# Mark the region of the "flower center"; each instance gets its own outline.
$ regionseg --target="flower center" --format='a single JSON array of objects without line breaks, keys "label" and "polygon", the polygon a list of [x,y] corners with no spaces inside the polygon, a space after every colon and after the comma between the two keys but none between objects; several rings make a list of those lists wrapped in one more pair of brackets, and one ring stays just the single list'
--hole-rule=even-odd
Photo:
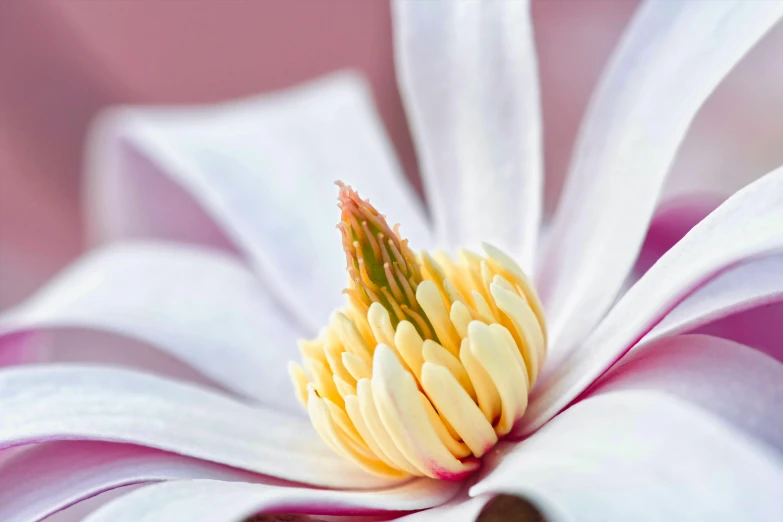
[{"label": "flower center", "polygon": [[317,432],[333,450],[373,474],[390,477],[421,476],[457,481],[476,469],[481,456],[488,452],[526,411],[528,394],[536,380],[546,353],[546,332],[541,304],[527,277],[512,259],[493,246],[484,245],[485,256],[459,249],[456,260],[442,252],[413,254],[397,228],[390,229],[383,216],[349,187],[339,184],[342,219],[340,225],[350,281],[347,289],[348,305],[336,312],[316,340],[299,341],[305,369],[292,362],[290,372],[298,398],[306,408]]}]

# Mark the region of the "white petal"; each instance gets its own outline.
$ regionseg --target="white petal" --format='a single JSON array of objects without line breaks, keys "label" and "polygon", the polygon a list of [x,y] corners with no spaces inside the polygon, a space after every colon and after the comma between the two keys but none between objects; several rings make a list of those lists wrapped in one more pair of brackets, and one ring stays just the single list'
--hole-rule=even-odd
[{"label": "white petal", "polygon": [[121,496],[129,493],[143,486],[143,484],[124,486],[99,494],[96,496],[77,503],[46,518],[44,522],[83,522],[84,518],[101,506]]},{"label": "white petal", "polygon": [[470,490],[472,495],[505,492],[524,496],[537,503],[549,520],[577,520],[587,522],[660,521],[664,520],[723,521],[749,520],[774,522],[783,519],[783,463],[779,454],[754,442],[715,417],[676,398],[653,392],[626,391],[598,396],[572,406],[527,440],[517,445],[510,453],[488,465],[491,473]]},{"label": "white petal", "polygon": [[297,330],[281,313],[249,270],[229,255],[199,247],[164,243],[147,242],[120,244],[103,248],[80,260],[48,285],[32,299],[0,318],[0,335],[8,335],[16,332],[52,328],[79,328],[109,332],[145,341],[187,363],[226,388],[279,409],[301,412],[288,379],[287,362],[297,354],[296,344]]},{"label": "white petal", "polygon": [[280,478],[319,486],[368,488],[390,483],[366,474],[326,447],[307,421],[243,403],[198,387],[129,370],[81,365],[35,365],[0,370],[0,410],[3,414],[0,430],[0,448],[52,440],[74,439],[124,442],[165,450]]},{"label": "white petal", "polygon": [[727,340],[704,335],[682,335],[657,341],[636,350],[615,367],[590,390],[588,397],[625,390],[652,390],[669,394],[709,411],[756,439],[761,440],[783,452],[783,410],[779,407],[783,399],[783,366],[780,362],[749,347]]},{"label": "white petal", "polygon": [[523,419],[522,431],[527,432],[536,429],[562,409],[643,337],[655,324],[681,301],[718,274],[736,264],[754,257],[783,251],[783,167],[740,190],[695,227],[638,280],[572,355],[561,365],[545,376]]},{"label": "white petal", "polygon": [[114,501],[99,509],[86,518],[84,522],[150,522],[154,521],[187,522],[234,522],[259,513],[358,514],[422,509],[441,504],[456,494],[460,486],[442,481],[415,481],[390,489],[367,492],[333,491],[206,480],[187,480],[148,486]]},{"label": "white petal", "polygon": [[124,444],[78,441],[64,441],[41,444],[21,451],[0,466],[0,520],[7,522],[27,522],[40,520],[61,509],[105,491],[128,485],[154,481],[203,478],[252,482],[262,481],[282,484],[283,482],[232,468],[157,450]]},{"label": "white petal", "polygon": [[[402,230],[417,247],[429,247],[429,232],[422,209],[400,171],[376,113],[367,86],[354,75],[342,74],[282,93],[212,107],[123,109],[108,114],[94,132],[87,191],[88,211],[97,236],[105,240],[135,234],[193,240],[195,223],[185,223],[171,231],[169,217],[177,221],[176,208],[169,213],[159,210],[168,203],[154,192],[159,184],[148,184],[140,174],[145,170],[171,179],[193,198],[258,269],[266,284],[302,323],[314,330],[325,323],[331,310],[339,303],[346,277],[339,233],[334,227],[339,220],[334,182],[339,179],[352,184],[394,222],[403,222]],[[146,164],[139,168],[139,156]]]},{"label": "white petal", "polygon": [[393,520],[408,522],[475,522],[484,505],[490,500],[489,496],[483,496],[475,498],[467,498],[464,492],[460,496],[441,506],[407,515]]},{"label": "white petal", "polygon": [[541,216],[542,166],[541,120],[537,69],[528,1],[504,2],[464,2],[400,0],[393,4],[398,82],[409,115],[420,159],[421,169],[437,230],[449,244],[477,245],[482,241],[489,241],[518,256],[524,268],[531,269]]},{"label": "white petal", "polygon": [[670,312],[640,341],[640,345],[668,336],[694,329],[727,316],[770,303],[783,300],[783,255],[778,254],[749,261],[726,271],[694,292],[681,302]]},{"label": "white petal", "polygon": [[674,2],[666,0],[652,0],[643,5],[633,20],[595,93],[581,129],[570,172],[551,229],[551,242],[542,262],[537,282],[546,309],[551,335],[551,360],[555,365],[567,355],[601,318],[614,301],[639,252],[660,190],[678,147],[698,109],[729,71],[783,14],[783,2],[747,2],[743,0],[712,2]]}]

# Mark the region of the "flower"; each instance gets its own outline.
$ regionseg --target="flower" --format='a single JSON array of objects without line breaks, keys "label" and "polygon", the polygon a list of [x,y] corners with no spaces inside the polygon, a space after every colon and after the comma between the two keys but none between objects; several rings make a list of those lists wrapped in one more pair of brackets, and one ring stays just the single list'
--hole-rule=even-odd
[{"label": "flower", "polygon": [[[597,89],[581,131],[567,185],[540,250],[541,134],[531,23],[526,2],[398,2],[394,4],[398,74],[420,156],[430,214],[429,220],[401,176],[360,81],[341,75],[274,97],[205,108],[116,110],[95,129],[87,180],[88,217],[96,238],[107,242],[0,321],[4,352],[34,356],[43,335],[77,329],[104,332],[101,348],[118,350],[120,335],[154,346],[198,372],[183,373],[183,366],[147,371],[83,363],[8,366],[0,373],[0,472],[2,520],[36,520],[97,493],[129,484],[154,482],[100,506],[86,520],[238,520],[258,513],[351,514],[377,513],[415,519],[472,520],[500,492],[530,499],[551,520],[780,520],[783,477],[780,349],[768,356],[723,338],[681,334],[731,314],[780,300],[783,290],[783,170],[776,170],[736,193],[688,232],[642,275],[629,277],[654,212],[657,195],[688,124],[715,86],[783,13],[778,2],[649,2],[638,10]],[[482,461],[480,472],[460,481],[375,477],[328,449],[296,408],[285,368],[299,334],[314,334],[339,304],[344,262],[329,185],[338,176],[367,193],[375,206],[401,222],[416,248],[474,246],[484,240],[508,252],[533,279],[547,321],[548,356],[523,417]]]}]

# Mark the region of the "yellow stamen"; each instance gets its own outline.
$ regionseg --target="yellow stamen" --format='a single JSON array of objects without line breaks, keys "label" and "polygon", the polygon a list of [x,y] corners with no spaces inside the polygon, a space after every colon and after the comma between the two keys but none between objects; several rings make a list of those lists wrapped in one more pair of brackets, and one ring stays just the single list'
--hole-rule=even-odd
[{"label": "yellow stamen", "polygon": [[529,393],[538,378],[546,352],[546,329],[541,305],[529,279],[509,256],[486,244],[484,256],[460,249],[456,260],[443,252],[414,256],[396,226],[391,230],[381,213],[350,188],[339,183],[342,218],[339,226],[346,255],[349,283],[346,308],[336,311],[317,339],[299,342],[305,369],[292,363],[289,370],[297,396],[307,409],[315,429],[333,450],[371,473],[387,477],[425,476],[453,481],[475,471],[478,458],[486,454],[526,411]]}]

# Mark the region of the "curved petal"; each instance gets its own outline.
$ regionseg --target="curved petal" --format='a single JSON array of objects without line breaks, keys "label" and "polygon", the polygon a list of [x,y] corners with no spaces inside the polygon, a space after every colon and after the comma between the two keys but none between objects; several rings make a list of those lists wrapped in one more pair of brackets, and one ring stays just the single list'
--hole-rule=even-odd
[{"label": "curved petal", "polygon": [[478,520],[477,517],[490,498],[489,496],[482,496],[474,498],[467,498],[466,493],[462,494],[443,505],[396,518],[393,520],[408,522],[441,522],[445,520],[451,522],[474,522]]},{"label": "curved petal", "polygon": [[41,357],[35,341],[36,335],[30,332],[19,332],[5,336],[0,335],[0,367],[28,363],[37,361]]},{"label": "curved petal", "polygon": [[663,202],[657,208],[651,222],[634,268],[636,279],[644,273],[667,251],[671,248],[697,224],[717,208],[726,198],[705,194],[697,194],[677,197]]},{"label": "curved petal", "polygon": [[157,450],[124,444],[78,441],[61,441],[37,445],[21,451],[0,466],[0,519],[6,522],[30,522],[40,520],[75,503],[109,490],[128,485],[156,481],[199,478],[284,484],[281,481],[207,462]]},{"label": "curved petal", "polygon": [[783,452],[783,410],[779,406],[783,401],[783,364],[749,347],[723,339],[704,335],[682,335],[657,341],[633,351],[591,388],[587,397],[627,390],[650,390],[667,393],[711,412],[737,428]]},{"label": "curved petal", "polygon": [[297,331],[269,299],[252,273],[234,258],[219,252],[193,246],[149,242],[119,244],[100,249],[81,259],[48,285],[33,298],[0,318],[0,336],[26,331],[54,328],[79,328],[109,332],[138,339],[151,344],[185,362],[228,389],[280,409],[299,412],[301,408],[294,398],[287,375],[287,361],[295,356]]},{"label": "curved petal", "polygon": [[696,112],[728,72],[783,14],[783,3],[732,1],[710,2],[673,2],[666,0],[651,0],[642,6],[632,21],[593,98],[581,129],[571,168],[552,226],[549,244],[537,282],[550,327],[552,363],[556,364],[564,359],[601,319],[615,299],[639,252],[663,182],[679,146]]},{"label": "curved petal", "polygon": [[783,518],[783,461],[778,453],[757,443],[710,414],[671,396],[653,392],[623,391],[590,398],[571,407],[525,441],[509,448],[510,452],[487,464],[489,473],[471,489],[471,494],[510,493],[530,498],[550,520],[576,520],[590,522],[689,520],[774,522]]},{"label": "curved petal", "polygon": [[450,499],[458,491],[458,486],[440,481],[412,482],[390,489],[367,492],[335,491],[226,482],[211,480],[187,480],[169,482],[145,487],[109,503],[86,518],[84,522],[135,522],[139,520],[153,520],[202,522],[233,522],[261,513],[293,513],[351,515],[419,510],[438,505]]},{"label": "curved petal", "polygon": [[288,480],[321,486],[367,488],[391,483],[366,474],[326,447],[307,421],[248,405],[199,387],[129,370],[81,365],[33,365],[0,370],[0,410],[3,414],[0,430],[0,448],[45,441],[71,439],[121,442],[161,449]]},{"label": "curved petal", "polygon": [[393,4],[398,83],[410,120],[419,155],[423,179],[440,239],[452,245],[492,242],[520,258],[525,269],[532,269],[541,215],[542,169],[542,135],[538,79],[529,2],[464,2],[400,0]]},{"label": "curved petal", "polygon": [[777,360],[783,362],[783,321],[783,301],[774,302],[728,316],[697,329],[696,332],[720,337],[751,346]]},{"label": "curved petal", "polygon": [[[393,221],[403,222],[403,231],[416,246],[429,247],[429,231],[422,209],[400,171],[372,104],[367,86],[355,76],[343,73],[284,93],[210,107],[147,109],[121,109],[107,114],[93,132],[86,196],[95,235],[106,240],[125,236],[128,230],[139,230],[145,236],[186,234],[178,239],[193,239],[188,222],[171,230],[168,212],[159,211],[168,204],[147,188],[137,169],[138,159],[161,176],[168,176],[199,204],[260,272],[266,285],[302,324],[314,331],[325,323],[331,310],[339,303],[345,279],[344,258],[335,225],[339,220],[334,182],[339,179],[353,184]],[[147,220],[140,230],[134,220]]]},{"label": "curved petal", "polygon": [[124,486],[99,494],[95,496],[79,502],[47,517],[44,522],[83,522],[84,518],[101,506],[119,497],[144,486],[143,484],[133,484],[135,485]]},{"label": "curved petal", "polygon": [[746,310],[783,300],[783,253],[752,260],[726,271],[691,294],[666,315],[639,343],[644,344],[666,336],[693,330],[703,325]]},{"label": "curved petal", "polygon": [[736,193],[715,211],[697,225],[676,245],[662,256],[659,260],[618,302],[569,359],[542,378],[537,395],[533,398],[520,427],[521,432],[528,433],[538,428],[574,399],[646,334],[664,316],[682,300],[726,269],[751,258],[783,251],[783,168],[779,168]]}]

